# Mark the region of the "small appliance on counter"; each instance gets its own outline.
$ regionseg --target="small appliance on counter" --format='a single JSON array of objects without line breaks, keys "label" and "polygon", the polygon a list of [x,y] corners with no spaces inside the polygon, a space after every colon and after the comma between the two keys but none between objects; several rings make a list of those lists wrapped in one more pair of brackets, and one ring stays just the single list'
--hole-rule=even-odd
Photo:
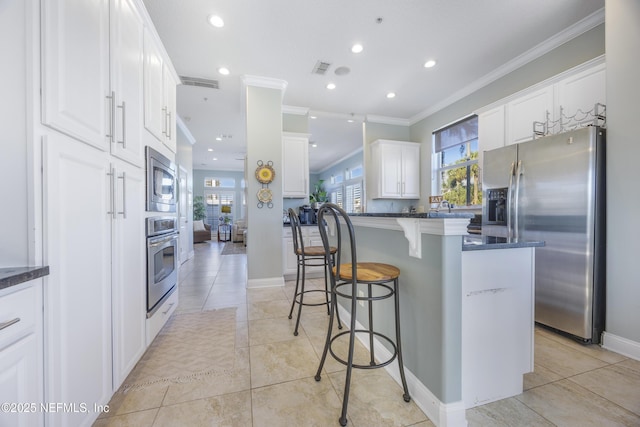
[{"label": "small appliance on counter", "polygon": [[310,205],[304,205],[299,207],[299,218],[301,224],[317,224],[316,212]]}]

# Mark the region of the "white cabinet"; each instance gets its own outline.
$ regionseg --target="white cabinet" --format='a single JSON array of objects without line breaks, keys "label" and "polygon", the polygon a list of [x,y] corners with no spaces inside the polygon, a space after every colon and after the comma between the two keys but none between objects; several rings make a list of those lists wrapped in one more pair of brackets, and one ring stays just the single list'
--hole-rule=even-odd
[{"label": "white cabinet", "polygon": [[33,427],[43,425],[42,412],[39,405],[43,402],[41,370],[42,358],[42,296],[41,279],[25,283],[0,292],[0,325],[4,326],[0,330],[0,402],[4,403],[24,405],[35,405],[27,407],[28,411],[0,411],[0,426]]},{"label": "white cabinet", "polygon": [[282,147],[282,172],[283,198],[308,198],[309,194],[309,185],[308,181],[309,175],[309,156],[308,152],[309,136],[305,134],[284,133]]},{"label": "white cabinet", "polygon": [[[45,400],[49,402],[91,402],[100,405],[107,404],[114,390],[134,366],[145,348],[145,273],[146,259],[144,229],[144,171],[117,160],[105,153],[57,134],[52,134],[44,144],[45,182],[45,227],[48,231],[45,250],[51,271],[45,291],[46,303],[45,318],[46,346],[45,374],[46,378]],[[89,425],[99,414],[91,412],[61,412],[46,414],[48,426]]]},{"label": "white cabinet", "polygon": [[[297,270],[297,257],[294,251],[293,239],[291,227],[289,225],[285,225],[283,229],[283,275],[288,279],[295,278]],[[321,246],[323,245],[320,234],[320,231],[316,225],[311,226],[301,226],[302,239],[305,247],[312,246]],[[322,277],[324,274],[324,268],[315,266],[317,267],[306,267],[306,277]]]},{"label": "white cabinet", "polygon": [[53,0],[42,3],[43,28],[42,47],[42,120],[44,124],[75,138],[139,166],[144,166],[144,152],[141,139],[142,89],[143,20],[137,10],[133,0],[121,0],[82,2],[67,0]]},{"label": "white cabinet", "polygon": [[535,248],[513,248],[462,252],[462,396],[466,409],[519,394],[523,392],[523,374],[533,371],[534,297],[534,260]]},{"label": "white cabinet", "polygon": [[147,130],[174,152],[176,151],[176,82],[172,74],[171,69],[163,56],[160,48],[153,37],[150,30],[145,29],[144,38],[144,125]]},{"label": "white cabinet", "polygon": [[131,371],[146,349],[145,321],[146,317],[146,254],[144,222],[145,182],[144,172],[123,162],[114,162],[112,166],[114,197],[115,219],[112,214],[112,307],[113,361],[113,389],[117,389]]},{"label": "white cabinet", "polygon": [[420,199],[420,144],[411,142],[384,140],[375,140],[371,145],[371,154],[373,186],[371,190],[371,198],[376,199],[384,198],[397,199]]},{"label": "white cabinet", "polygon": [[483,161],[483,152],[492,150],[501,147],[505,146],[505,106],[501,105],[478,114],[478,163],[482,169]]},{"label": "white cabinet", "polygon": [[[571,76],[562,80],[556,84],[558,109],[562,109],[563,121],[563,126],[580,124],[585,125],[593,122],[593,116],[585,113],[593,110],[596,103],[606,105],[606,71],[605,64],[601,64]],[[574,120],[568,120],[574,116]]]},{"label": "white cabinet", "polygon": [[528,141],[534,138],[533,122],[547,122],[547,119],[554,120],[553,111],[554,107],[553,86],[548,86],[541,89],[536,90],[506,104],[507,114],[507,136],[506,145]]}]

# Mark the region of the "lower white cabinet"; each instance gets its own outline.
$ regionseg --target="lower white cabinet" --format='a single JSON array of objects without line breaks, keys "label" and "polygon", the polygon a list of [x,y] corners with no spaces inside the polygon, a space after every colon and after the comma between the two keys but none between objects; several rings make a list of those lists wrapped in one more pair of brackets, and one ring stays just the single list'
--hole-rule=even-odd
[{"label": "lower white cabinet", "polygon": [[[45,292],[45,402],[85,403],[91,407],[107,404],[116,388],[133,367],[145,348],[145,271],[146,259],[144,229],[144,170],[118,161],[106,153],[58,134],[50,133],[44,143],[45,225],[48,234],[45,243],[45,262],[51,267]],[[45,415],[48,426],[91,425],[100,413],[90,410],[49,412]]]},{"label": "lower white cabinet", "polygon": [[462,397],[466,409],[523,393],[523,374],[533,371],[534,297],[534,260],[535,248],[512,248],[508,249],[462,251]]},{"label": "lower white cabinet", "polygon": [[[296,278],[297,266],[297,257],[294,250],[292,231],[290,226],[285,226],[283,229],[283,275],[288,279]],[[311,226],[302,226],[301,230],[303,241],[305,246],[322,246],[320,231],[316,225]],[[306,277],[321,277],[324,273],[324,269],[321,267],[306,267]]]},{"label": "lower white cabinet", "polygon": [[42,360],[42,278],[0,292],[0,325],[5,325],[0,331],[0,403],[14,405],[0,411],[0,426],[33,427],[43,425],[43,414],[40,405],[43,401],[41,372]]}]

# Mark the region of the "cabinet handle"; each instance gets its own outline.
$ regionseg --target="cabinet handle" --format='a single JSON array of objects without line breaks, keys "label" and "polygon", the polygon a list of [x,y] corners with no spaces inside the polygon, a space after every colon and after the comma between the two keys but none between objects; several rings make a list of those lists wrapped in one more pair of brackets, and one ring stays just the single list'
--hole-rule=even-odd
[{"label": "cabinet handle", "polygon": [[115,183],[114,178],[116,171],[115,173],[115,168],[111,168],[109,173],[108,171],[107,176],[111,177],[110,178],[110,197],[110,209],[107,213],[107,214],[112,216],[112,218],[116,219],[116,210],[114,206],[115,200]]},{"label": "cabinet handle", "polygon": [[112,90],[111,95],[106,96],[106,98],[110,100],[109,109],[110,116],[109,119],[109,134],[105,135],[110,139],[110,142],[114,143],[114,138],[115,130],[114,126],[115,108],[115,92],[113,91]]},{"label": "cabinet handle", "polygon": [[171,124],[172,112],[170,111],[168,111],[167,116],[168,116],[167,131],[167,136],[169,139],[170,141],[172,138],[172,128]]},{"label": "cabinet handle", "polygon": [[167,107],[163,107],[162,109],[163,119],[163,128],[162,132],[165,136],[167,133],[167,121],[166,119]]},{"label": "cabinet handle", "polygon": [[0,324],[0,330],[3,330],[14,324],[18,323],[21,319],[18,317]]},{"label": "cabinet handle", "polygon": [[123,175],[118,177],[118,179],[122,179],[123,183],[122,184],[122,211],[117,213],[122,215],[124,220],[125,219],[127,218],[126,207],[126,171],[121,174]]},{"label": "cabinet handle", "polygon": [[171,307],[176,303],[171,303],[167,308],[167,310],[162,313],[165,315],[171,310]]},{"label": "cabinet handle", "polygon": [[122,125],[122,140],[116,142],[122,144],[123,148],[126,148],[126,108],[125,101],[123,100],[121,105],[120,105],[116,107],[121,109]]}]

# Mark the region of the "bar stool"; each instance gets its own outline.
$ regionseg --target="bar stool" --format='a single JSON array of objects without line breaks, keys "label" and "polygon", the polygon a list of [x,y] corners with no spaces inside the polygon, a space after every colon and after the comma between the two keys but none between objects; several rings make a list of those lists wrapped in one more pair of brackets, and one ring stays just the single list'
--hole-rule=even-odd
[{"label": "bar stool", "polygon": [[[292,233],[294,252],[297,258],[297,265],[296,286],[288,319],[292,319],[292,313],[297,302],[298,310],[294,336],[298,336],[298,329],[300,321],[302,306],[314,306],[327,305],[327,314],[330,314],[330,302],[329,297],[330,291],[328,285],[328,263],[325,257],[325,248],[322,246],[305,246],[299,219],[294,210],[290,208],[288,211]],[[306,267],[316,267],[321,265],[324,269],[325,290],[317,289],[305,290],[305,285]],[[325,302],[310,303],[304,302],[304,296],[311,293],[325,293]],[[334,247],[329,247],[329,256],[333,258],[337,249]],[[342,328],[340,321],[338,316],[338,328]]]},{"label": "bar stool", "polygon": [[[337,250],[332,258],[327,257],[331,250],[327,227],[319,227],[326,256],[330,263],[331,294],[330,318],[328,331],[323,352],[315,378],[316,382],[321,380],[321,373],[328,351],[339,362],[347,366],[342,409],[339,421],[342,426],[347,425],[347,412],[352,368],[371,369],[385,367],[397,358],[402,384],[404,390],[403,399],[408,403],[411,399],[405,377],[402,355],[399,309],[398,278],[401,272],[397,267],[388,264],[357,261],[354,229],[347,213],[335,204],[323,204],[318,213],[318,224],[332,221],[335,225],[335,242]],[[373,302],[386,299],[394,297],[395,331],[395,341],[373,329]],[[333,316],[337,311],[337,296],[351,300],[351,320],[349,330],[341,332],[332,337]],[[369,364],[353,364],[355,333],[366,333],[369,339]],[[392,356],[387,361],[376,362],[374,352],[374,337],[384,340],[393,348]],[[349,347],[347,361],[335,354],[331,347],[334,341],[345,334],[349,334]],[[356,329],[356,310],[360,300],[368,303],[368,329]],[[348,233],[351,263],[340,264],[344,249],[340,222],[345,223]],[[358,296],[358,285],[366,285],[366,296]],[[373,287],[379,290],[374,296]]]}]

